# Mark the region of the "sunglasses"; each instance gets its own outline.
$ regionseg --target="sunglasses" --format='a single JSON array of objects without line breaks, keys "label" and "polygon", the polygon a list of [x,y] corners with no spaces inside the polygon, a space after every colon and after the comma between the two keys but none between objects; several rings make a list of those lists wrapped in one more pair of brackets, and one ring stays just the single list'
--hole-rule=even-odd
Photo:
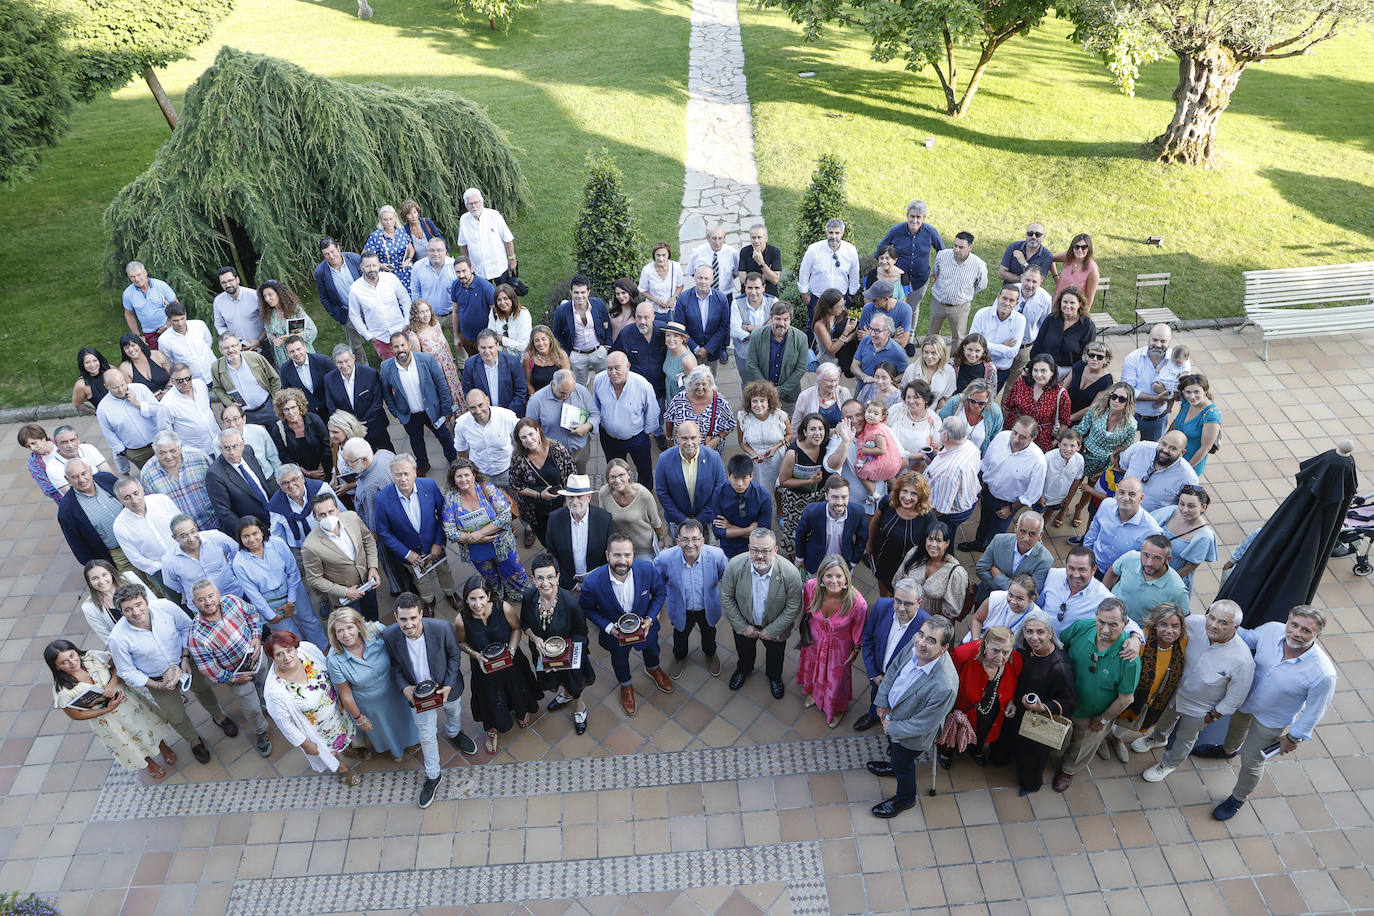
[{"label": "sunglasses", "polygon": [[192,379],[189,375],[185,377],[173,378],[172,380],[175,384],[179,384],[190,383]]},{"label": "sunglasses", "polygon": [[1180,494],[1194,495],[1202,499],[1207,498],[1207,493],[1204,487],[1197,485],[1186,485],[1180,488]]},{"label": "sunglasses", "polygon": [[1111,401],[1124,403],[1128,401],[1128,397],[1124,395],[1114,393],[1109,395],[1109,400]]},{"label": "sunglasses", "polygon": [[1031,231],[1028,230],[1026,233],[1027,237],[1032,238],[1036,238],[1043,237],[1044,233],[1043,232]]},{"label": "sunglasses", "polygon": [[1072,246],[1073,250],[1088,250],[1089,246],[1085,244],[1076,244]]},{"label": "sunglasses", "polygon": [[986,407],[989,402],[988,400],[979,400],[970,398],[967,402],[980,408]]},{"label": "sunglasses", "polygon": [[1057,616],[1058,621],[1062,622],[1064,620],[1068,610],[1066,602],[1061,602],[1059,612]]},{"label": "sunglasses", "polygon": [[1090,352],[1085,355],[1087,359],[1106,359],[1108,358],[1106,353]]},{"label": "sunglasses", "polygon": [[832,257],[835,267],[840,267],[840,261],[836,253],[832,253]]}]

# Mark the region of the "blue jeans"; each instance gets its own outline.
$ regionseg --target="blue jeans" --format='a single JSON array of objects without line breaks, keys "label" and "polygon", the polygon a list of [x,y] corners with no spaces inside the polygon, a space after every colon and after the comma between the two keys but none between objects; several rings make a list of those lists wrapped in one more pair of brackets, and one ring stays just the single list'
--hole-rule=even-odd
[{"label": "blue jeans", "polygon": [[993,537],[1006,531],[1014,514],[1005,519],[999,517],[996,513],[1012,503],[998,499],[990,491],[985,484],[981,490],[980,502],[982,509],[978,526],[973,540],[981,548],[985,549]]},{"label": "blue jeans", "polygon": [[955,540],[959,528],[971,515],[976,505],[964,511],[947,514],[940,513],[937,518],[948,527],[951,541]]},{"label": "blue jeans", "polygon": [[[420,744],[426,777],[430,779],[437,778],[440,774],[440,760],[437,737],[439,708],[415,713],[416,723],[420,738]],[[453,738],[461,732],[461,693],[453,696],[442,708],[445,720],[445,730],[448,737]]]},{"label": "blue jeans", "polygon": [[609,655],[614,673],[620,686],[629,686],[632,682],[630,663],[632,652],[642,652],[646,669],[658,668],[660,662],[659,637],[659,629],[655,627],[650,630],[649,638],[638,647],[621,645],[618,640],[602,631],[599,635],[599,642]]}]

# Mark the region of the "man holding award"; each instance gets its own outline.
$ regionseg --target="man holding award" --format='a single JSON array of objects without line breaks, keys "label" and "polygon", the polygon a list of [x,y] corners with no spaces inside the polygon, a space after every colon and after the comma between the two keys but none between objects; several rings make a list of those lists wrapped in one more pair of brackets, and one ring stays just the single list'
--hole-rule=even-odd
[{"label": "man holding award", "polygon": [[446,540],[441,517],[444,499],[437,484],[429,477],[418,477],[415,458],[403,453],[392,460],[390,470],[393,483],[381,489],[375,497],[376,532],[386,549],[392,553],[398,564],[408,568],[424,605],[424,616],[432,618],[440,592],[446,597],[455,614],[460,610],[445,552]]},{"label": "man holding award", "polygon": [[621,704],[627,715],[635,715],[636,703],[631,676],[630,660],[632,651],[642,652],[647,672],[661,692],[672,693],[675,687],[659,665],[659,618],[666,596],[666,588],[653,563],[647,560],[635,560],[633,541],[625,534],[615,533],[607,541],[607,564],[590,571],[583,582],[580,601],[588,624],[600,630],[599,641],[610,655],[613,669],[619,683]]}]

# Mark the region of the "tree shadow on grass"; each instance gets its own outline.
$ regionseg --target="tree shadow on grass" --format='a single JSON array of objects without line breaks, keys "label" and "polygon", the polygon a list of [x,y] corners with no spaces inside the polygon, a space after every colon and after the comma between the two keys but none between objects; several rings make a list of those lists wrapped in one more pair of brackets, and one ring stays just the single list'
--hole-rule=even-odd
[{"label": "tree shadow on grass", "polygon": [[1292,250],[1330,259],[1333,254],[1353,260],[1366,259],[1374,252],[1374,186],[1347,179],[1314,175],[1278,168],[1267,168],[1259,172],[1290,205],[1306,211],[1318,219],[1364,237],[1370,241],[1364,246],[1352,241],[1326,241],[1319,245],[1294,245],[1284,246]]}]

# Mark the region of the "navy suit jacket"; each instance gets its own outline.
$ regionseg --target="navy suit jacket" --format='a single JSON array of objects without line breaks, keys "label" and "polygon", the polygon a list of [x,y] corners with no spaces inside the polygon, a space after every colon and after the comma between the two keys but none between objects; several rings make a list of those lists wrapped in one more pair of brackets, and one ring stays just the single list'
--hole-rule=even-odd
[{"label": "navy suit jacket", "polygon": [[[574,309],[570,300],[564,300],[555,310],[551,328],[555,337],[567,353],[574,353]],[[612,344],[609,311],[605,302],[597,297],[590,297],[589,304],[593,327],[599,344],[608,347]]]},{"label": "navy suit jacket", "polygon": [[[726,484],[717,489],[712,517],[725,517],[732,525],[743,528],[756,522],[760,528],[773,528],[773,496],[755,482],[751,482],[744,494],[737,494],[728,478]],[[712,530],[721,548],[729,559],[748,550],[748,537],[725,538],[723,529],[713,525]]]},{"label": "navy suit jacket", "polygon": [[[417,364],[421,397],[431,422],[437,425],[440,418],[449,416],[452,412],[452,400],[448,385],[434,357],[428,353],[412,352],[412,358]],[[394,357],[383,361],[380,372],[383,396],[388,410],[403,426],[409,421],[411,414],[409,402],[400,384],[398,369]]]},{"label": "navy suit jacket", "polygon": [[[81,507],[75,490],[70,487],[58,505],[58,519],[60,527],[75,558],[82,566],[94,559],[113,560],[110,551]],[[108,472],[98,472],[93,475],[96,486],[113,496],[113,489],[116,477]]]},{"label": "navy suit jacket", "polygon": [[633,322],[622,328],[613,345],[612,350],[623,352],[627,355],[630,370],[646,378],[653,385],[658,398],[663,398],[666,393],[665,377],[663,369],[667,350],[661,322],[656,321],[648,341]]},{"label": "navy suit jacket", "polygon": [[[871,680],[886,671],[883,661],[887,654],[887,643],[895,614],[893,598],[881,598],[870,608],[862,631],[861,650],[867,675]],[[893,659],[912,639],[914,635],[930,615],[922,609],[918,609],[912,621],[903,632],[892,655]]]},{"label": "navy suit jacket", "polygon": [[402,560],[411,551],[423,556],[428,554],[432,546],[446,544],[441,517],[444,499],[436,482],[427,477],[418,477],[416,483],[421,509],[421,530],[417,532],[410,522],[395,484],[391,484],[378,491],[374,500],[375,533],[398,560]]},{"label": "navy suit jacket", "polygon": [[296,366],[289,358],[283,362],[279,368],[282,387],[296,388],[305,393],[310,411],[327,421],[331,411],[327,404],[325,379],[329,373],[336,371],[330,359],[318,353],[307,353],[307,362],[305,371],[311,381],[313,390],[308,390],[299,381],[301,373]]},{"label": "navy suit jacket", "polygon": [[469,358],[465,361],[461,376],[461,384],[464,394],[476,388],[486,393],[489,399],[498,406],[508,408],[518,416],[524,416],[528,396],[526,376],[518,358],[510,353],[498,352],[497,370],[500,400],[492,399],[485,366],[480,357]]},{"label": "navy suit jacket", "polygon": [[[825,501],[809,504],[801,515],[795,534],[796,556],[802,558],[807,572],[815,573],[826,553],[826,530],[828,507]],[[863,505],[851,502],[843,527],[840,548],[844,560],[852,566],[857,565],[864,552],[868,535],[867,517]]]},{"label": "navy suit jacket", "polygon": [[678,525],[688,517],[697,518],[708,531],[714,517],[716,493],[726,481],[724,466],[717,452],[712,448],[701,447],[695,489],[690,495],[687,491],[685,478],[682,470],[679,446],[673,446],[660,455],[654,471],[654,489],[668,522]]},{"label": "navy suit jacket", "polygon": [[682,292],[677,299],[674,308],[674,320],[684,325],[688,333],[690,349],[694,350],[703,347],[707,350],[709,359],[716,360],[725,354],[729,342],[730,322],[730,304],[725,295],[714,287],[709,297],[708,320],[703,328],[696,289],[692,286]]},{"label": "navy suit jacket", "polygon": [[[238,519],[243,516],[257,516],[266,524],[270,519],[270,513],[264,500],[233,467],[220,455],[213,462],[206,473],[205,484],[216,517],[219,530],[236,540]],[[277,492],[278,488],[274,478],[264,473],[251,446],[244,444],[242,460],[264,486],[268,500]]]},{"label": "navy suit jacket", "polygon": [[[557,562],[560,574],[560,587],[571,591],[576,586],[570,510],[566,506],[553,511],[548,518],[545,546]],[[595,504],[588,507],[588,536],[584,562],[588,573],[606,563],[607,542],[612,532],[613,522],[610,513]]]},{"label": "navy suit jacket", "polygon": [[[604,565],[588,573],[582,584],[580,603],[589,626],[598,630],[600,643],[609,651],[621,648],[618,639],[605,633],[605,627],[615,622],[624,613],[612,587],[609,566]],[[637,559],[633,562],[634,600],[629,612],[652,619],[647,640],[630,647],[640,649],[658,644],[660,626],[659,616],[666,598],[665,586],[653,563],[647,560]]]},{"label": "navy suit jacket", "polygon": [[[455,631],[449,623],[435,619],[422,619],[423,635],[431,676],[439,685],[452,687],[448,701],[455,702],[463,691],[464,683],[460,667],[461,652]],[[394,685],[399,692],[418,683],[411,661],[406,637],[400,630],[399,625],[393,623],[382,631],[381,637],[390,657]]]},{"label": "navy suit jacket", "polygon": [[326,406],[329,413],[342,410],[352,413],[367,427],[370,434],[386,434],[389,422],[383,408],[384,400],[380,375],[376,370],[361,364],[355,364],[353,400],[348,399],[342,375],[336,368],[325,376],[324,382]]},{"label": "navy suit jacket", "polygon": [[[348,326],[348,300],[340,296],[331,274],[331,270],[326,261],[322,260],[315,269],[314,273],[318,297],[328,314],[341,325]],[[342,252],[345,265],[354,281],[361,275],[359,254],[352,252]]]}]

